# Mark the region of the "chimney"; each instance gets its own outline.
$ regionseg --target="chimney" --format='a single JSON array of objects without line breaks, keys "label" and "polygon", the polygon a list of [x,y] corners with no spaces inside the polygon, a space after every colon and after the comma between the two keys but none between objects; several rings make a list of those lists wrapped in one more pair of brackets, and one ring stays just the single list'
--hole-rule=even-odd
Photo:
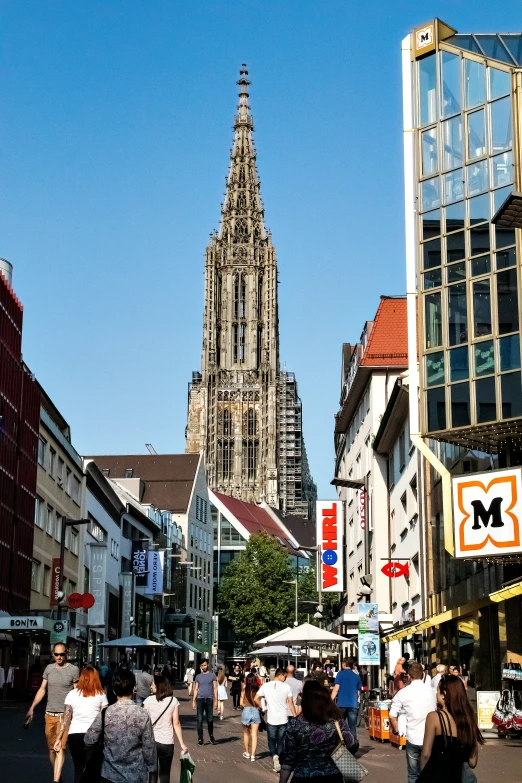
[{"label": "chimney", "polygon": [[12,277],[13,267],[11,263],[6,259],[0,258],[0,272],[11,287],[12,284]]}]

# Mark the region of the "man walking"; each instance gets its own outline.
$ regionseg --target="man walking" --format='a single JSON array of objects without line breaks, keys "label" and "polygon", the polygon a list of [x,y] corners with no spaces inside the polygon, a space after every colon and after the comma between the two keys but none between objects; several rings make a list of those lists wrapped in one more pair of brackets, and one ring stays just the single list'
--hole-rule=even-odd
[{"label": "man walking", "polygon": [[142,706],[146,698],[151,695],[151,687],[154,679],[152,674],[150,674],[150,667],[148,664],[144,664],[141,672],[135,672],[136,684],[136,703],[138,706]]},{"label": "man walking", "polygon": [[291,689],[285,682],[286,675],[282,668],[277,668],[274,680],[263,684],[257,692],[255,700],[259,707],[263,706],[260,699],[265,698],[268,707],[267,720],[267,731],[269,750],[273,758],[273,770],[278,773],[281,769],[280,758],[282,754],[289,714],[295,718],[297,714],[295,708]]},{"label": "man walking", "polygon": [[293,700],[297,715],[300,711],[300,707],[297,706],[297,702],[299,697],[302,692],[303,688],[303,682],[295,678],[295,665],[289,664],[286,668],[286,680],[285,682],[291,690]]},{"label": "man walking", "polygon": [[42,683],[26,715],[32,720],[35,708],[42,700],[47,692],[47,702],[45,716],[45,733],[49,751],[49,756],[54,773],[53,779],[56,783],[60,781],[64,760],[64,753],[67,743],[67,730],[61,738],[61,749],[58,753],[54,751],[54,745],[58,737],[65,710],[64,704],[65,698],[79,678],[79,669],[67,661],[67,649],[65,644],[56,643],[53,648],[54,663],[48,665],[44,670]]},{"label": "man walking", "polygon": [[397,692],[392,701],[389,713],[391,727],[395,734],[399,734],[398,719],[399,713],[404,712],[406,716],[406,741],[407,777],[408,783],[416,783],[417,778],[420,774],[420,757],[423,744],[426,719],[428,713],[436,710],[436,704],[435,691],[423,683],[423,668],[420,663],[410,663],[408,672],[412,682]]},{"label": "man walking", "polygon": [[355,740],[357,740],[356,730],[359,705],[359,692],[362,688],[362,683],[359,674],[353,671],[354,662],[352,658],[348,658],[343,660],[341,669],[336,676],[333,690],[331,695],[334,702],[337,698],[337,705],[340,710],[343,711],[348,722],[350,732],[353,734]]},{"label": "man walking", "polygon": [[203,660],[200,665],[200,672],[195,678],[193,700],[193,708],[197,710],[197,723],[198,745],[203,745],[203,719],[206,714],[207,725],[210,741],[212,745],[217,744],[213,734],[213,709],[217,709],[218,705],[217,676],[211,671],[209,671],[207,660]]}]

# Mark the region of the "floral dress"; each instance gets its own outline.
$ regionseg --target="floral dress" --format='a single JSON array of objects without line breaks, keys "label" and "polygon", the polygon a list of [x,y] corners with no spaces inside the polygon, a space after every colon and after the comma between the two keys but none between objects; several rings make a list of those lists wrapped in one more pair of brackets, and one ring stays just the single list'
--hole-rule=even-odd
[{"label": "floral dress", "polygon": [[[331,758],[331,754],[340,741],[336,727],[333,722],[322,724],[311,724],[305,720],[302,714],[295,718],[289,718],[285,740],[285,747],[284,762],[281,768],[295,772],[293,780],[304,778],[339,776],[339,771]],[[347,721],[341,718],[339,725],[344,739],[348,748],[353,747],[355,740],[349,730]]]}]

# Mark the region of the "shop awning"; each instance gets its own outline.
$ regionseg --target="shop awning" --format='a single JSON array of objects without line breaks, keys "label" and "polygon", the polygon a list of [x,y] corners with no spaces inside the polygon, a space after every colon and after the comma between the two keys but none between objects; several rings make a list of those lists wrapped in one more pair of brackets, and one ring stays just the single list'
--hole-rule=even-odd
[{"label": "shop awning", "polygon": [[500,602],[519,595],[522,595],[522,580],[515,583],[507,586],[495,592],[490,594],[489,597],[493,602]]},{"label": "shop awning", "polygon": [[175,649],[181,649],[181,648],[178,644],[167,638],[166,637],[162,638],[160,634],[154,633],[153,634],[154,638],[159,642],[163,644],[164,646]]},{"label": "shop awning", "polygon": [[[385,643],[390,641],[394,641],[424,630],[431,627],[437,626],[445,622],[468,615],[481,608],[489,604],[491,596],[487,596],[478,600],[427,618],[417,623],[402,627],[394,632],[382,637],[381,641]],[[496,600],[504,600],[502,597]],[[522,588],[519,592],[522,593]]]},{"label": "shop awning", "polygon": [[197,654],[201,654],[201,651],[199,650],[194,646],[184,640],[180,639],[176,639],[176,644],[189,651]]}]

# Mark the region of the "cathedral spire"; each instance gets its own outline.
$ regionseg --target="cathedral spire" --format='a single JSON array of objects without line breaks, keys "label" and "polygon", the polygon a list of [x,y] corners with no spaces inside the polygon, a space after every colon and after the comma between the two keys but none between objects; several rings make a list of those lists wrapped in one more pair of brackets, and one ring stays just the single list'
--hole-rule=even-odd
[{"label": "cathedral spire", "polygon": [[245,63],[243,63],[240,72],[240,77],[236,84],[240,87],[239,98],[238,113],[235,119],[234,129],[236,130],[243,125],[253,129],[253,121],[251,115],[249,114],[250,108],[248,104],[249,93],[248,88],[251,83],[248,77],[248,71]]}]

